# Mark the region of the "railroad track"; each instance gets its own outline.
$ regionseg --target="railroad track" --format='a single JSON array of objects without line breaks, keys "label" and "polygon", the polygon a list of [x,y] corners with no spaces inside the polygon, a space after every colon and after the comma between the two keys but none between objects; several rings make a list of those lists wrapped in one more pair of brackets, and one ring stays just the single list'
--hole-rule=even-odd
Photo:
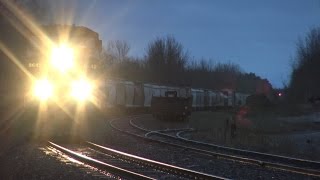
[{"label": "railroad track", "polygon": [[225,179],[225,178],[212,175],[190,170],[175,166],[152,160],[144,158],[130,154],[106,147],[90,142],[84,142],[80,145],[75,147],[67,148],[57,144],[49,141],[48,144],[50,147],[58,150],[72,158],[91,166],[100,170],[109,172],[120,176],[129,179]]},{"label": "railroad track", "polygon": [[264,153],[233,148],[191,140],[182,137],[180,134],[193,129],[185,129],[181,130],[177,129],[172,131],[177,131],[175,136],[164,133],[171,130],[164,130],[152,131],[141,127],[135,124],[134,120],[140,117],[138,116],[130,119],[131,131],[124,130],[117,127],[113,125],[113,121],[108,121],[111,127],[117,130],[136,137],[142,138],[146,140],[164,144],[173,146],[187,150],[204,155],[208,155],[217,158],[222,158],[242,162],[253,164],[263,167],[277,169],[296,173],[316,177],[320,177],[320,162],[307,160],[288,157]]}]

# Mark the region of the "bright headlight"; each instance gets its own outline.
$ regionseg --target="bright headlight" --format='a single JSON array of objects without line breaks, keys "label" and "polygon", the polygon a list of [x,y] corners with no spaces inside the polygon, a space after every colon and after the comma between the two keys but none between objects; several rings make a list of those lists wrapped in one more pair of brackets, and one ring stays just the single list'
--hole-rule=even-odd
[{"label": "bright headlight", "polygon": [[52,96],[53,92],[53,88],[49,81],[45,79],[41,80],[36,81],[34,88],[34,96],[41,100],[46,100]]},{"label": "bright headlight", "polygon": [[57,47],[55,47],[53,48],[51,54],[51,65],[62,72],[64,72],[68,70],[73,67],[74,55],[73,49],[65,45],[61,45]]},{"label": "bright headlight", "polygon": [[74,81],[71,85],[71,96],[76,99],[80,101],[83,101],[89,99],[92,95],[92,88],[93,88],[90,82],[86,81],[88,80],[81,79],[81,80]]}]

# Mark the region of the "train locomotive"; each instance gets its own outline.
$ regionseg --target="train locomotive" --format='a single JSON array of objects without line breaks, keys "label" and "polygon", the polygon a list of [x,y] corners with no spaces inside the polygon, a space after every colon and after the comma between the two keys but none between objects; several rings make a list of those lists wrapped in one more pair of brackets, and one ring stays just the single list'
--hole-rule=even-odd
[{"label": "train locomotive", "polygon": [[40,28],[42,33],[32,36],[31,46],[26,49],[26,62],[25,66],[28,71],[29,78],[25,86],[25,90],[26,94],[24,99],[26,107],[38,107],[38,109],[48,111],[55,109],[60,109],[69,114],[74,115],[72,111],[80,106],[95,104],[99,98],[96,90],[100,82],[96,80],[98,76],[100,56],[102,48],[102,42],[97,33],[85,27],[70,25],[48,25]]}]

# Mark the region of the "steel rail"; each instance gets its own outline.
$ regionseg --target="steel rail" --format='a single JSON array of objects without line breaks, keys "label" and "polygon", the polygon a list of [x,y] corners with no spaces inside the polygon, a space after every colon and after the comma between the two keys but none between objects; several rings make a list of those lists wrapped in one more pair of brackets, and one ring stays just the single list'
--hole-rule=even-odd
[{"label": "steel rail", "polygon": [[[288,157],[257,152],[221,146],[213,144],[198,142],[173,136],[157,131],[150,131],[135,124],[135,123],[132,121],[140,117],[136,117],[130,120],[130,125],[144,132],[149,135],[151,134],[155,134],[177,140],[183,142],[198,144],[210,147],[216,148],[216,150],[225,151],[229,153],[233,153],[233,155],[206,150],[192,147],[154,139],[149,137],[142,137],[150,141],[156,141],[177,147],[193,151],[198,153],[205,154],[213,156],[218,157],[250,163],[265,167],[273,168],[297,173],[306,175],[320,177],[320,172],[317,167],[319,167],[319,162]],[[263,158],[270,158],[276,161],[282,161],[287,160],[287,164],[256,159],[247,157],[243,157],[244,154],[246,156],[254,155],[255,156],[259,156]],[[307,168],[303,167],[299,167],[299,163],[303,166],[313,167],[314,169]],[[288,165],[288,162],[297,165],[297,166]],[[126,132],[132,135],[134,133]],[[237,153],[242,154],[239,157]]]},{"label": "steel rail", "polygon": [[220,177],[204,173],[183,168],[176,166],[164,163],[157,161],[144,158],[134,155],[123,152],[113,149],[109,148],[90,142],[85,142],[89,147],[93,149],[104,153],[111,154],[125,160],[133,161],[133,162],[156,169],[166,172],[170,174],[178,175],[178,176],[191,179],[227,179]]},{"label": "steel rail", "polygon": [[48,145],[62,152],[75,159],[84,163],[92,166],[97,168],[101,170],[105,170],[118,175],[123,176],[127,178],[136,179],[155,179],[144,175],[123,169],[113,165],[108,164],[98,160],[92,158],[73,151],[68,149],[64,147],[54,143],[50,141],[48,141]]},{"label": "steel rail", "polygon": [[183,141],[207,146],[219,150],[223,150],[232,153],[236,153],[242,155],[253,155],[258,156],[264,158],[270,159],[278,161],[283,161],[294,164],[299,164],[306,167],[311,167],[315,169],[320,169],[320,162],[316,161],[309,160],[296,158],[285,156],[278,155],[265,153],[254,151],[247,150],[234,148],[222,146],[210,143],[206,143],[204,142],[187,139],[181,136],[181,133],[183,133],[186,131],[179,131],[181,132],[177,132],[176,135],[177,137],[172,136],[169,138],[178,138],[182,140]]}]

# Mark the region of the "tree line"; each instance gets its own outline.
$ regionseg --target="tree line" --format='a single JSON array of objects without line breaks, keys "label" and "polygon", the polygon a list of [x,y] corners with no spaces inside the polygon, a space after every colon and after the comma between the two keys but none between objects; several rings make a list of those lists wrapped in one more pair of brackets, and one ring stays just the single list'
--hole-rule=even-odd
[{"label": "tree line", "polygon": [[295,58],[292,64],[292,70],[289,82],[285,88],[285,91],[287,95],[286,99],[291,102],[302,103],[306,102],[313,98],[320,98],[320,27],[314,27],[310,31],[305,37],[298,40]]},{"label": "tree line", "polygon": [[198,59],[192,58],[189,53],[180,42],[178,42],[171,34],[163,37],[158,37],[151,41],[147,46],[146,51],[143,57],[133,57],[129,56],[130,46],[126,41],[115,40],[108,43],[103,53],[103,60],[105,69],[108,77],[124,79],[134,81],[147,82],[179,86],[180,85],[189,86],[197,88],[202,88],[218,90],[225,89],[230,89],[250,94],[261,93],[271,93],[272,87],[268,80],[260,77],[253,73],[244,72],[239,65],[232,63],[223,63],[204,58]]}]

